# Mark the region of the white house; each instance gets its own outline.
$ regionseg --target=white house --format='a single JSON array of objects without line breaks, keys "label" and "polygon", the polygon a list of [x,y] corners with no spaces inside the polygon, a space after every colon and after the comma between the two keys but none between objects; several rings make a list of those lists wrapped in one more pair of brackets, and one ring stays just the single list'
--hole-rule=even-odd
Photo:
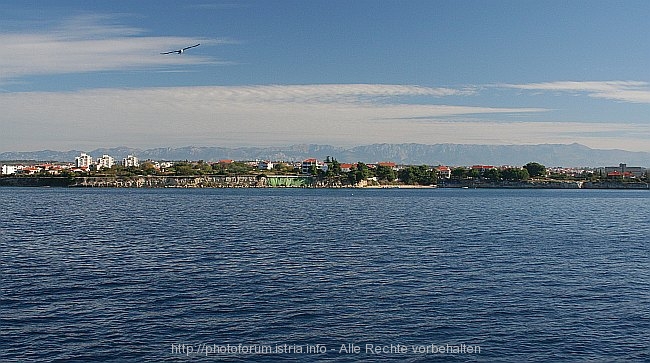
[{"label": "white house", "polygon": [[258,169],[263,170],[272,170],[274,166],[274,164],[270,161],[260,161],[258,164]]},{"label": "white house", "polygon": [[435,168],[439,177],[449,179],[451,178],[451,168],[450,168],[447,166],[439,165],[439,166]]}]

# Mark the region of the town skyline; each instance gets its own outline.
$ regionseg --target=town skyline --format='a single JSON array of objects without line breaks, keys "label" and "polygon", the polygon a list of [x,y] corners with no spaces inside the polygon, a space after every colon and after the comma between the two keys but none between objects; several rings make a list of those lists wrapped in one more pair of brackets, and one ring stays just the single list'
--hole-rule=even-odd
[{"label": "town skyline", "polygon": [[[54,3],[0,2],[0,36],[7,54],[0,59],[0,152],[110,148],[128,144],[144,148],[220,145],[226,147],[278,146],[297,144],[326,144],[344,147],[382,143],[525,145],[578,143],[593,148],[650,152],[650,68],[650,46],[643,41],[650,4],[641,0],[612,4],[606,1],[544,2],[417,1],[401,2],[377,1],[237,1],[115,1],[108,3],[65,0]],[[159,54],[201,43],[183,54]]]},{"label": "town skyline", "polygon": [[106,153],[96,158],[82,151],[75,159],[74,164],[64,163],[1,164],[0,186],[74,186],[97,187],[323,187],[328,188],[351,187],[397,187],[404,186],[470,188],[486,187],[491,188],[534,188],[557,189],[595,188],[614,189],[648,189],[646,168],[633,166],[621,163],[617,166],[590,168],[547,167],[537,162],[529,162],[522,166],[476,164],[471,166],[423,165],[411,165],[388,162],[365,163],[361,161],[354,163],[342,163],[329,156],[324,160],[309,158],[296,162],[261,160],[250,161],[225,159],[211,162],[186,160],[169,162],[148,159],[142,162],[134,155],[128,155],[120,162]]},{"label": "town skyline", "polygon": [[650,166],[650,153],[615,150],[592,149],[580,144],[496,145],[444,144],[409,144],[375,144],[344,148],[328,145],[308,144],[273,147],[242,147],[238,148],[216,147],[200,147],[192,146],[176,148],[169,147],[148,149],[124,147],[61,151],[45,150],[33,152],[0,152],[0,161],[22,160],[72,162],[82,153],[96,158],[100,155],[107,155],[118,160],[133,156],[145,160],[178,161],[183,160],[213,162],[226,159],[249,161],[254,160],[283,161],[300,161],[310,158],[322,159],[333,158],[345,163],[365,162],[370,163],[389,161],[407,165],[444,165],[467,166],[479,164],[510,165],[521,165],[533,161],[556,167],[600,167],[623,163],[646,167]]}]

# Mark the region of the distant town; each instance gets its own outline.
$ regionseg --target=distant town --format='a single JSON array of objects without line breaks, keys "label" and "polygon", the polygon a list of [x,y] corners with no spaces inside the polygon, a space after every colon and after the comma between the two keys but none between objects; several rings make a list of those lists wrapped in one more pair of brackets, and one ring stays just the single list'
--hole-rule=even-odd
[{"label": "distant town", "polygon": [[[80,153],[73,162],[29,162],[23,161],[3,162],[1,179],[6,179],[1,185],[21,185],[21,182],[7,182],[19,178],[37,177],[66,178],[70,179],[83,178],[83,182],[71,183],[76,186],[293,186],[340,187],[399,187],[403,186],[440,187],[534,187],[565,188],[598,187],[607,188],[618,187],[648,189],[648,169],[641,167],[629,166],[624,163],[618,165],[595,168],[570,168],[548,167],[533,161],[521,166],[472,165],[468,166],[429,165],[401,165],[391,161],[344,163],[328,156],[325,160],[308,158],[300,162],[261,160],[238,161],[232,160],[220,160],[215,162],[197,161],[172,161],[140,160],[136,155],[129,155],[118,161],[110,155],[92,156],[86,153]],[[167,178],[168,182],[151,183],[151,178]],[[141,182],[127,182],[139,177]],[[194,182],[187,182],[187,177],[193,177]],[[239,177],[234,185],[233,177]]]}]

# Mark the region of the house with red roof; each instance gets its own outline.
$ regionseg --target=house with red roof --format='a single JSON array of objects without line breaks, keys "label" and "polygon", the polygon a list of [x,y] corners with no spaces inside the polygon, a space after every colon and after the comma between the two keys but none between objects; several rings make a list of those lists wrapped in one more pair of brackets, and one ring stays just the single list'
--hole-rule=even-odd
[{"label": "house with red roof", "polygon": [[448,179],[451,178],[451,168],[447,167],[449,166],[444,166],[440,165],[436,167],[435,168],[435,169],[439,177]]},{"label": "house with red roof", "polygon": [[304,160],[301,165],[301,172],[304,174],[310,174],[313,167],[315,167],[317,171],[318,170],[326,170],[327,168],[326,164],[322,162],[315,158],[311,158]]}]

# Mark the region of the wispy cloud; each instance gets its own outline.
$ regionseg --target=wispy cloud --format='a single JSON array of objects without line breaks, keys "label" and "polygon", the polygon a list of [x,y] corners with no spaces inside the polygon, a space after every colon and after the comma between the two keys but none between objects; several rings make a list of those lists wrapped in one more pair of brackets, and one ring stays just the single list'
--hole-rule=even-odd
[{"label": "wispy cloud", "polygon": [[[523,144],[578,142],[596,148],[619,148],[631,150],[649,151],[650,125],[644,124],[534,121],[546,110],[537,108],[486,107],[434,104],[455,91],[444,88],[433,88],[411,85],[329,84],[323,85],[222,86],[218,87],[179,87],[136,89],[99,89],[68,92],[0,93],[0,109],[4,111],[0,123],[0,151],[51,149],[88,149],[123,145],[141,147],[204,145],[210,146],[283,145],[302,143],[319,143],[345,146],[374,143],[398,143],[403,142],[438,143]],[[429,98],[430,104],[400,102],[421,100]]]},{"label": "wispy cloud", "polygon": [[346,145],[371,142],[446,142],[454,133],[457,140],[472,133],[476,138],[485,136],[489,126],[474,123],[464,132],[462,122],[444,122],[450,117],[463,115],[500,114],[523,114],[539,112],[544,110],[527,108],[500,108],[426,104],[398,103],[405,98],[429,96],[434,99],[457,92],[446,88],[432,88],[408,85],[330,84],[326,85],[297,85],[210,87],[183,87],[122,90],[118,89],[100,89],[58,93],[40,92],[0,94],[0,107],[5,115],[0,121],[0,144],[15,150],[20,145],[33,148],[61,147],[53,144],[106,146],[106,144],[117,145],[157,146],[198,144],[215,145],[257,145],[313,142]]},{"label": "wispy cloud", "polygon": [[212,63],[216,60],[196,55],[179,57],[159,55],[161,51],[176,49],[191,43],[217,44],[227,42],[226,40],[212,39],[198,39],[183,37],[160,37],[144,36],[144,31],[137,28],[127,27],[109,22],[110,17],[100,16],[84,16],[70,19],[51,29],[29,32],[0,34],[0,41],[3,45],[0,60],[0,82],[5,83],[13,79],[33,75],[59,74],[130,69],[139,69],[149,67],[164,67],[181,64],[189,64]]},{"label": "wispy cloud", "polygon": [[650,103],[650,85],[648,82],[632,81],[558,81],[556,82],[535,83],[521,84],[501,84],[496,86],[499,87],[544,92],[570,93],[577,94],[585,94],[591,97],[596,98],[613,100],[622,102],[639,103]]}]

